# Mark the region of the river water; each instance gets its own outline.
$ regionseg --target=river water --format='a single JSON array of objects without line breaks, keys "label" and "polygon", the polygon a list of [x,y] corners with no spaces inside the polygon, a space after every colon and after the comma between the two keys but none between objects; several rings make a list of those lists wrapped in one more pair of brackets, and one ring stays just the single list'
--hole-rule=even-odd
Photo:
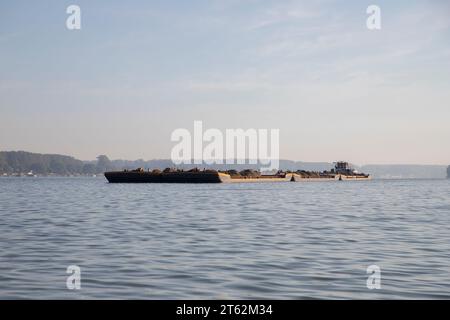
[{"label": "river water", "polygon": [[[417,299],[450,298],[450,180],[379,180],[352,182],[269,183],[223,184],[108,184],[103,177],[31,178],[0,178],[0,299],[88,299],[305,299],[314,298],[347,299]],[[69,265],[80,267],[81,290],[69,290],[66,285]],[[367,268],[370,264],[380,267],[380,289],[367,289]]]}]

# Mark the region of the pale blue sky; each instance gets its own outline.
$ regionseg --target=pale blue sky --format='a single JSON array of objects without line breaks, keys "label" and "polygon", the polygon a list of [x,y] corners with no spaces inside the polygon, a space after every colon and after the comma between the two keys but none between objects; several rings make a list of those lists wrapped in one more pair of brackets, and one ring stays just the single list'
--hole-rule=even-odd
[{"label": "pale blue sky", "polygon": [[[172,145],[169,134],[176,128],[193,129],[193,120],[203,120],[205,128],[280,128],[280,158],[309,161],[330,161],[345,159],[357,164],[380,163],[408,163],[449,164],[450,159],[450,6],[447,1],[262,1],[255,0],[159,1],[10,1],[0,0],[0,150],[24,150],[37,152],[70,154],[82,159],[94,159],[97,154],[106,154],[111,158],[169,158]],[[65,28],[66,6],[78,4],[82,11],[82,30],[70,31]],[[372,32],[366,28],[366,7],[374,3],[381,7],[382,30]]]}]

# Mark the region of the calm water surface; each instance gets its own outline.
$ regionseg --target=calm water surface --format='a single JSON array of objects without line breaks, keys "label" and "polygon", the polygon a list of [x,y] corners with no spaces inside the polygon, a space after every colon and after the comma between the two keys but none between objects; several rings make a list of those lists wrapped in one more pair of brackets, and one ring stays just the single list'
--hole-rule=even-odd
[{"label": "calm water surface", "polygon": [[[0,299],[18,298],[181,299],[230,299],[381,298],[450,298],[450,180],[376,180],[364,182],[341,182],[185,185],[167,184],[108,184],[104,178],[0,178]],[[66,267],[77,264],[81,269],[81,290],[67,290],[66,285]],[[366,268],[373,263],[381,267],[381,290],[368,290]]]}]

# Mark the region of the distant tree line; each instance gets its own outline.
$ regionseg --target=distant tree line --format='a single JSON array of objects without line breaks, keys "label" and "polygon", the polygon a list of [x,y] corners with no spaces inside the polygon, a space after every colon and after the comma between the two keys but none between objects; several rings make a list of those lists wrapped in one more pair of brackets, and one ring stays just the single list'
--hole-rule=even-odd
[{"label": "distant tree line", "polygon": [[113,165],[106,155],[97,156],[97,161],[82,161],[69,156],[54,154],[41,154],[22,151],[0,151],[0,173],[5,173],[9,174],[16,173],[26,173],[31,171],[36,174],[41,174],[45,175],[50,174],[62,175],[75,174],[94,174],[104,172],[113,169]]}]

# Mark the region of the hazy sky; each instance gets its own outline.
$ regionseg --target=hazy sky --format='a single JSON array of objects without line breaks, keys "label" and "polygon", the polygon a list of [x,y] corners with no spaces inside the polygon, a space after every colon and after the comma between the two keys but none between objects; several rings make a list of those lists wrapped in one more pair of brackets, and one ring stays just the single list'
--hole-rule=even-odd
[{"label": "hazy sky", "polygon": [[[82,159],[93,159],[99,154],[106,154],[111,158],[137,159],[168,158],[173,144],[169,136],[175,128],[193,129],[193,120],[203,120],[205,128],[280,128],[280,158],[309,161],[332,161],[344,159],[357,164],[380,163],[409,163],[450,164],[450,6],[448,1],[264,1],[253,0],[155,1],[2,1],[0,5],[0,150],[25,150],[34,152],[70,154]],[[382,30],[372,32],[366,28],[366,7],[374,3],[381,7]],[[74,3],[81,7],[81,31],[69,31],[66,27],[66,7]]]}]

